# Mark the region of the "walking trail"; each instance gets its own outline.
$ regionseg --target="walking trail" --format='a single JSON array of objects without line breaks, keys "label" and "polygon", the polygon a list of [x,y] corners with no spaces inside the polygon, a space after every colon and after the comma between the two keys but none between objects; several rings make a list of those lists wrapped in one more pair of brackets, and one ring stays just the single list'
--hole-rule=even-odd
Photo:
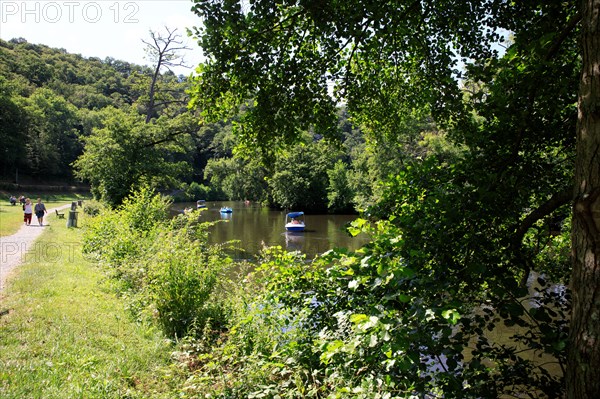
[{"label": "walking trail", "polygon": [[[48,209],[48,213],[44,218],[44,226],[39,226],[37,219],[34,215],[30,226],[22,225],[18,232],[10,236],[0,237],[0,294],[3,292],[6,282],[12,271],[26,259],[27,252],[33,249],[35,240],[40,236],[48,224],[47,219],[48,216],[55,214],[55,210],[69,209],[71,205],[64,205],[59,207]],[[55,223],[59,222],[56,218]],[[67,222],[60,219],[61,222]]]}]

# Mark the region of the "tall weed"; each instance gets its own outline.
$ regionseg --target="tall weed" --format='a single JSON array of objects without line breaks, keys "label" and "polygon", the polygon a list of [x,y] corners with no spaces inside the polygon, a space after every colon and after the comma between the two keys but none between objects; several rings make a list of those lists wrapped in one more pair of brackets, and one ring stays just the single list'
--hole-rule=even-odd
[{"label": "tall weed", "polygon": [[172,201],[169,197],[156,194],[154,191],[146,187],[142,187],[131,196],[125,199],[118,212],[122,219],[122,223],[126,224],[133,230],[140,232],[150,232],[159,224],[169,221],[169,211]]},{"label": "tall weed", "polygon": [[[193,217],[181,215],[172,223],[161,228],[150,249],[151,256],[145,259],[148,272],[148,291],[157,312],[160,323],[164,331],[170,336],[181,338],[188,335],[199,336],[209,325],[212,330],[221,331],[226,328],[228,311],[222,294],[223,281],[227,279],[226,272],[230,261],[224,257],[218,246],[206,245],[206,225],[197,223]],[[184,221],[184,226],[174,227]]]},{"label": "tall weed", "polygon": [[208,331],[219,332],[225,329],[228,323],[228,308],[223,290],[226,280],[226,269],[231,262],[222,252],[219,246],[209,245],[207,229],[210,224],[199,223],[196,215],[180,215],[173,219],[169,218],[170,200],[143,187],[124,201],[122,206],[115,210],[105,210],[88,223],[84,236],[84,251],[95,256],[109,270],[109,274],[117,283],[122,295],[129,300],[128,306],[139,316],[148,315],[155,320],[168,336],[178,339],[187,335],[200,335]]},{"label": "tall weed", "polygon": [[201,393],[207,397],[237,398],[262,397],[278,397],[282,392],[282,387],[289,387],[289,397],[316,397],[307,392],[301,393],[310,385],[305,382],[312,378],[306,368],[298,363],[295,352],[305,345],[308,338],[302,329],[296,328],[305,323],[305,314],[302,309],[283,306],[275,297],[286,293],[280,291],[271,293],[267,287],[271,278],[286,278],[311,265],[305,265],[302,255],[284,252],[278,247],[265,249],[261,256],[262,266],[244,278],[236,287],[229,303],[233,312],[231,316],[232,325],[223,340],[211,346],[197,345],[190,345],[191,358],[196,360],[196,369],[188,379],[184,388],[186,392]]}]

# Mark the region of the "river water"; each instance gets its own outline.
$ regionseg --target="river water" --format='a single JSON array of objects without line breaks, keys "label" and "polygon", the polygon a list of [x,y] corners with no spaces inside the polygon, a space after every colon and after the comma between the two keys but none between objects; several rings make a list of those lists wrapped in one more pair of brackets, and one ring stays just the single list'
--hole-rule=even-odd
[{"label": "river water", "polygon": [[[299,251],[305,254],[309,260],[315,256],[335,247],[356,250],[369,241],[369,237],[362,235],[351,237],[346,231],[346,226],[358,216],[356,215],[305,215],[306,231],[299,233],[286,232],[284,227],[286,212],[272,209],[255,204],[228,201],[218,202],[206,201],[207,209],[201,213],[200,220],[209,221],[224,221],[211,226],[209,241],[216,244],[238,239],[237,250],[227,251],[236,260],[253,260],[264,246],[279,246],[290,251]],[[526,348],[513,340],[514,333],[524,333],[517,326],[509,327],[498,323],[492,331],[486,331],[485,335],[497,345],[516,346],[520,352],[519,356],[525,359],[532,360],[539,366],[544,368],[553,376],[562,376],[562,371],[556,360],[540,353]],[[536,287],[537,274],[532,274],[528,285],[530,299],[539,296]],[[178,214],[187,208],[195,209],[196,203],[175,203],[172,210]],[[537,306],[534,301],[523,298],[523,303],[527,309]],[[232,207],[232,214],[220,214],[220,208],[224,206]],[[563,286],[558,285],[550,288],[552,290],[564,290]],[[470,359],[470,349],[465,350],[465,360]],[[435,371],[441,364],[432,366],[431,370]]]},{"label": "river water", "polygon": [[[228,252],[237,260],[245,259],[252,260],[264,246],[279,246],[290,251],[299,251],[306,254],[308,260],[333,248],[347,248],[351,250],[358,249],[369,241],[367,236],[360,235],[352,238],[345,230],[349,223],[358,217],[357,215],[346,215],[308,214],[304,217],[306,228],[304,232],[286,232],[284,227],[286,212],[265,207],[258,204],[233,201],[206,201],[207,209],[201,213],[200,220],[209,221],[223,221],[210,228],[210,243],[222,243],[234,240],[239,240],[238,249]],[[187,208],[195,209],[195,203],[177,203],[173,205],[173,211],[180,212]],[[231,207],[233,212],[229,214],[220,214],[220,208],[224,206]]]}]

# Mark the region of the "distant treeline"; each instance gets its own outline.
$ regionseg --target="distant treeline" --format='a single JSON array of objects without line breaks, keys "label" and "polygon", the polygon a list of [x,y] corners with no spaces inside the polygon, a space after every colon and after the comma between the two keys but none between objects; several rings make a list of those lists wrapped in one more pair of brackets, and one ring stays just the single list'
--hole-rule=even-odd
[{"label": "distant treeline", "polygon": [[299,142],[269,154],[262,153],[256,148],[239,148],[237,116],[215,123],[203,122],[201,110],[190,111],[187,106],[192,79],[159,68],[158,80],[153,81],[154,69],[113,59],[87,58],[43,45],[29,43],[24,39],[0,40],[0,173],[4,181],[19,183],[17,175],[36,182],[59,181],[69,185],[82,183],[90,184],[94,196],[116,205],[138,184],[149,184],[158,189],[178,190],[180,199],[191,200],[199,198],[258,201],[279,208],[301,208],[308,211],[348,212],[374,202],[380,194],[380,182],[402,168],[405,159],[420,156],[432,142],[425,137],[440,137],[428,121],[415,121],[409,146],[381,140],[380,145],[367,148],[362,131],[352,124],[343,108],[338,109],[337,141],[324,140],[320,135],[306,131]]}]

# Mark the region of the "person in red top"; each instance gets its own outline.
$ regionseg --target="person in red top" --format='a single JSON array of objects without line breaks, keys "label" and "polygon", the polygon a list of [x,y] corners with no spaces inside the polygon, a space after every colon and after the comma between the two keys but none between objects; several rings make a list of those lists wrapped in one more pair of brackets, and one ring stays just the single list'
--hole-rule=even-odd
[{"label": "person in red top", "polygon": [[28,198],[26,198],[24,203],[23,206],[24,216],[24,220],[25,224],[29,226],[31,223],[33,209],[32,208],[31,200]]}]

